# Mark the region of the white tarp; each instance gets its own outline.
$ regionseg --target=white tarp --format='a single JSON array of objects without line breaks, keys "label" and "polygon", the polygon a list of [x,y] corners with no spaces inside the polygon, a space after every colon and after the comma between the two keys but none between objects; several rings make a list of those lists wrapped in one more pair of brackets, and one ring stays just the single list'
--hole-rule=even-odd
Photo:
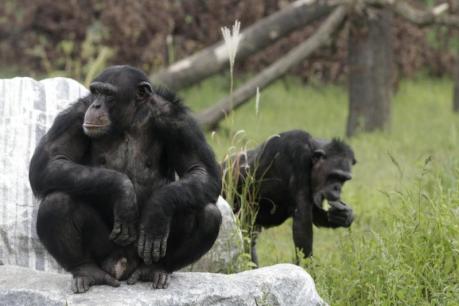
[{"label": "white tarp", "polygon": [[51,256],[45,251],[36,234],[35,224],[38,205],[32,194],[28,179],[28,169],[30,160],[36,145],[52,123],[56,115],[70,103],[87,94],[88,90],[76,81],[65,78],[54,78],[41,81],[36,81],[30,78],[0,79],[0,258],[4,263],[29,267],[39,270],[54,271],[61,270]]}]

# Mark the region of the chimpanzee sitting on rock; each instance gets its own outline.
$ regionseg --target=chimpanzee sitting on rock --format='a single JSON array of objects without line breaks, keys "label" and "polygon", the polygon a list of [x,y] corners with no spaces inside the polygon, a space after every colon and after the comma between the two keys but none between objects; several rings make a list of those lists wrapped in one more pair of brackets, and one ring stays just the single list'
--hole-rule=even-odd
[{"label": "chimpanzee sitting on rock", "polygon": [[[258,206],[258,211],[255,222],[257,229],[252,240],[252,261],[258,265],[258,260],[255,247],[257,234],[262,227],[270,227],[280,225],[289,217],[293,217],[293,238],[295,246],[307,257],[312,256],[313,234],[312,224],[321,227],[335,228],[340,227],[348,227],[352,224],[354,217],[352,209],[341,201],[341,190],[344,183],[351,179],[351,168],[356,162],[352,149],[342,141],[335,139],[328,141],[316,139],[306,132],[299,130],[285,132],[273,137],[255,149],[238,154],[229,161],[224,162],[224,168],[230,163],[233,167],[233,175],[237,180],[236,184],[237,194],[234,205],[235,213],[239,210],[242,197],[248,175],[252,176],[255,182],[247,193]],[[322,205],[325,198],[331,207],[328,211],[324,210]]]},{"label": "chimpanzee sitting on rock", "polygon": [[220,168],[201,130],[186,107],[170,92],[153,86],[144,72],[129,66],[112,66],[101,73],[90,85],[90,93],[77,101],[59,114],[50,129],[37,146],[30,164],[29,178],[33,192],[41,201],[37,218],[37,233],[45,247],[58,263],[73,274],[72,288],[75,293],[86,292],[90,286],[103,284],[119,286],[118,280],[129,278],[128,283],[139,281],[153,281],[153,288],[165,288],[168,284],[169,274],[196,261],[210,249],[217,237],[222,218],[219,210],[215,204],[221,189],[221,175]]}]

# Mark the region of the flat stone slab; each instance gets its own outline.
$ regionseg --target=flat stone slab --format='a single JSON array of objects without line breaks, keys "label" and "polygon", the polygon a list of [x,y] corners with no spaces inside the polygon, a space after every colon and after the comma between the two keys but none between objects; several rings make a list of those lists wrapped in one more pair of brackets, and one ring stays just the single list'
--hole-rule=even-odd
[{"label": "flat stone slab", "polygon": [[31,269],[15,266],[0,266],[0,305],[146,305],[197,305],[201,306],[210,305],[239,305],[268,306],[284,305],[289,306],[326,305],[317,294],[314,283],[309,274],[300,267],[290,264],[281,264],[263,268],[230,275],[210,273],[190,272],[177,272],[172,275],[169,288],[153,290],[150,283],[139,283],[130,287],[124,283],[118,288],[103,286],[92,287],[86,294],[72,294],[70,287],[71,275],[46,272],[39,272]]}]

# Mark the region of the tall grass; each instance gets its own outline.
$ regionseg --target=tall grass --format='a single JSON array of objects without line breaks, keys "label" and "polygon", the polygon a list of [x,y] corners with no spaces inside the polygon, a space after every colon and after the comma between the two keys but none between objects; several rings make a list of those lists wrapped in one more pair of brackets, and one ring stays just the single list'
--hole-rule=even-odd
[{"label": "tall grass", "polygon": [[[347,140],[354,148],[358,162],[354,170],[354,179],[345,186],[343,199],[355,209],[356,219],[350,229],[315,229],[314,256],[301,264],[314,276],[320,295],[333,305],[459,305],[459,116],[451,113],[452,83],[445,79],[436,80],[422,77],[414,80],[402,82],[394,100],[391,130],[384,132],[365,134]],[[221,159],[226,154],[233,140],[228,132],[233,126],[245,132],[243,136],[246,146],[252,147],[278,132],[296,128],[304,129],[316,136],[325,138],[344,137],[347,109],[347,97],[345,88],[336,86],[307,87],[296,79],[286,78],[263,90],[261,107],[256,117],[254,109],[255,101],[251,101],[235,113],[233,119],[225,121],[214,137],[208,139]],[[258,254],[261,266],[284,262],[295,262],[295,253],[291,236],[291,220],[279,227],[263,231],[259,240]],[[220,76],[185,92],[186,99],[194,110],[202,109],[228,93],[227,82]]]}]

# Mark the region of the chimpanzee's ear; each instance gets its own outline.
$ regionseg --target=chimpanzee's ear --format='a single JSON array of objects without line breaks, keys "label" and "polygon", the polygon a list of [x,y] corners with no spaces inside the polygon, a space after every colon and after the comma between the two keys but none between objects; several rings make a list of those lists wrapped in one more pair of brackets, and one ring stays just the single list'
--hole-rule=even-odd
[{"label": "chimpanzee's ear", "polygon": [[139,99],[143,99],[152,95],[153,91],[152,85],[148,82],[144,81],[140,83],[139,83],[137,87],[136,97]]},{"label": "chimpanzee's ear", "polygon": [[324,159],[326,158],[326,154],[324,150],[322,149],[316,149],[313,153],[312,159],[313,163],[315,163],[322,159]]}]

